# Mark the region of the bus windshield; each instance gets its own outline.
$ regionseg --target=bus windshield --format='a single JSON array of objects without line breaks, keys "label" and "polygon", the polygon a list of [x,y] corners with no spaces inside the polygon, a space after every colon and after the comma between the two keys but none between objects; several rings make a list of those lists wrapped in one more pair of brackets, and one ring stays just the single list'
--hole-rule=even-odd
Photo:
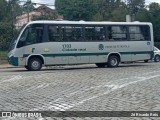
[{"label": "bus windshield", "polygon": [[15,46],[19,35],[21,31],[26,25],[23,25],[14,36],[12,40],[11,41],[10,45],[9,46],[9,51],[13,50]]},{"label": "bus windshield", "polygon": [[11,41],[11,42],[9,46],[9,51],[13,50],[15,46],[17,39],[13,38]]},{"label": "bus windshield", "polygon": [[42,41],[43,35],[43,24],[34,24],[27,26],[21,35],[18,41],[16,42],[18,42],[17,47],[18,48],[28,45],[39,43],[43,42]]}]

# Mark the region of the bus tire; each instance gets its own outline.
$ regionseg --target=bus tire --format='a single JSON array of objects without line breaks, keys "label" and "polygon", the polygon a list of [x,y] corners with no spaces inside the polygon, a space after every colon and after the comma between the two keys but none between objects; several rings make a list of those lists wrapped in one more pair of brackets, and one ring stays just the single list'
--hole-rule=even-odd
[{"label": "bus tire", "polygon": [[104,63],[96,63],[96,66],[99,68],[105,68],[106,66],[106,64]]},{"label": "bus tire", "polygon": [[115,55],[111,55],[110,57],[109,55],[108,62],[107,63],[108,67],[113,68],[118,66],[120,61],[119,57]]},{"label": "bus tire", "polygon": [[160,55],[155,55],[154,60],[156,62],[160,62]]},{"label": "bus tire", "polygon": [[23,66],[28,70],[29,70],[29,67],[27,66]]},{"label": "bus tire", "polygon": [[150,60],[144,60],[145,64],[146,63]]},{"label": "bus tire", "polygon": [[30,59],[29,58],[28,64],[27,68],[28,66],[28,70],[33,71],[37,71],[41,70],[42,66],[42,61],[38,58],[34,57]]}]

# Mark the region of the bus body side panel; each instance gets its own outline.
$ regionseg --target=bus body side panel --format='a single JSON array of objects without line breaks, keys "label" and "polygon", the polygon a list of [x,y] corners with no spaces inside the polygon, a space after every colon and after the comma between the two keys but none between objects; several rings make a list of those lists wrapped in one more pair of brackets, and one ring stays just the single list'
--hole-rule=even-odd
[{"label": "bus body side panel", "polygon": [[132,61],[132,55],[130,54],[121,54],[121,62],[127,62]]},{"label": "bus body side panel", "polygon": [[125,42],[55,42],[43,43],[35,45],[27,46],[25,50],[26,51],[28,51],[24,54],[39,54],[41,53],[45,58],[45,65],[65,64],[85,63],[96,63],[107,62],[107,58],[108,54],[113,53],[119,53],[121,56],[121,61],[136,61],[141,60],[150,59],[150,54],[152,50],[151,51],[151,46],[150,42],[144,41],[129,42],[123,41]]},{"label": "bus body side panel", "polygon": [[52,56],[48,57],[50,56],[45,57],[45,65],[55,65],[58,64],[56,65],[60,64],[62,65],[63,64],[68,64],[68,56],[59,56],[59,57],[55,55],[54,57],[54,55]]},{"label": "bus body side panel", "polygon": [[69,64],[78,64],[89,63],[89,56],[85,55],[87,56],[82,56],[76,55],[74,56],[69,56]]},{"label": "bus body side panel", "polygon": [[107,62],[107,55],[97,55],[93,56],[90,56],[90,58],[89,62],[92,63],[102,63]]},{"label": "bus body side panel", "polygon": [[70,64],[91,63],[102,63],[107,62],[108,56],[109,54],[114,53],[119,53],[121,56],[121,62],[130,61],[135,61],[149,59],[151,58],[151,53],[152,53],[150,41],[143,41],[129,42],[123,41],[119,42],[115,41],[117,42],[48,42],[30,45],[20,48],[16,49],[15,57],[16,56],[18,60],[18,65],[22,65],[23,66],[27,65],[27,60],[29,56],[33,54],[38,55],[42,55],[45,59],[45,65]]}]

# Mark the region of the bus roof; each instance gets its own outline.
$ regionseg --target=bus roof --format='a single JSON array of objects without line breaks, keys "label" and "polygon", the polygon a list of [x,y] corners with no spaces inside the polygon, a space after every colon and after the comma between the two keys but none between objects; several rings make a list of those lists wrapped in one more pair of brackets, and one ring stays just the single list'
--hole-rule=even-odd
[{"label": "bus roof", "polygon": [[45,21],[41,20],[39,21],[32,21],[28,23],[28,25],[31,24],[37,24],[35,23],[44,24],[71,24],[69,25],[74,24],[72,25],[77,24],[85,24],[98,25],[96,24],[101,25],[115,25],[113,24],[120,25],[151,25],[151,23],[147,22],[141,22],[137,21],[133,22],[118,22],[104,21],[96,22],[98,21],[58,21],[44,20]]}]

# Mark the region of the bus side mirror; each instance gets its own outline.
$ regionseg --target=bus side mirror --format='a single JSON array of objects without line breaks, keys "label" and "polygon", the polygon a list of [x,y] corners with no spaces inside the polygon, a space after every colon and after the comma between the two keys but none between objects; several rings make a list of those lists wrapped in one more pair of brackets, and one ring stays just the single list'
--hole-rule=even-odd
[{"label": "bus side mirror", "polygon": [[25,41],[19,41],[17,45],[17,48],[23,47],[25,45]]}]

